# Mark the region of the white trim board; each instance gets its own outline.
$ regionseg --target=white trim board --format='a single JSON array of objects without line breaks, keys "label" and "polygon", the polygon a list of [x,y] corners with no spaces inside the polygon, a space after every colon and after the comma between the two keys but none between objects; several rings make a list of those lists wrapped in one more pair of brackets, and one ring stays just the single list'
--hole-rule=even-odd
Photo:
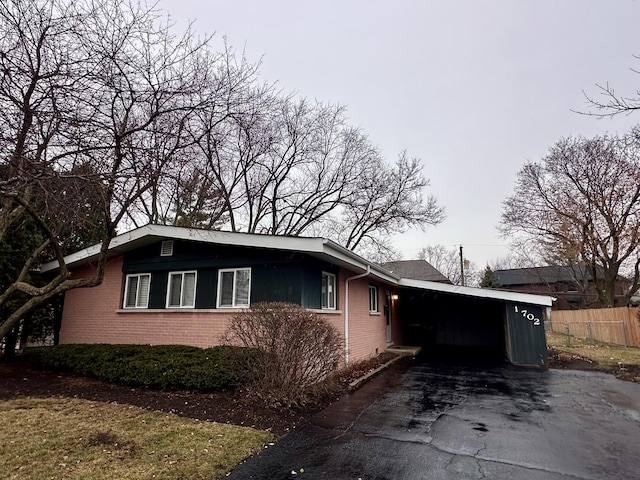
[{"label": "white trim board", "polygon": [[[354,271],[369,271],[371,276],[392,285],[473,297],[520,302],[550,307],[555,299],[549,296],[537,295],[498,290],[467,287],[402,278],[328,239],[315,237],[297,237],[229,232],[188,228],[162,225],[148,225],[119,235],[112,240],[109,247],[109,254],[116,255],[163,240],[172,239],[193,241],[214,244],[301,252]],[[98,258],[101,246],[97,244],[66,256],[65,263],[69,266],[88,263]],[[41,273],[52,271],[59,267],[57,260],[41,265]]]}]

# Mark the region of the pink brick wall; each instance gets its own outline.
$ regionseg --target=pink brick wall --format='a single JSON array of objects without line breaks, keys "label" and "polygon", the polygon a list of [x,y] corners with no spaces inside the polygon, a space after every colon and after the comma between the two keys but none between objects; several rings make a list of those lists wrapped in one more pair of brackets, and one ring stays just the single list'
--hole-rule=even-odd
[{"label": "pink brick wall", "polygon": [[[60,335],[60,343],[179,344],[207,347],[219,344],[221,336],[226,330],[233,312],[209,310],[138,310],[121,308],[123,283],[122,276],[122,258],[118,257],[109,262],[102,285],[89,289],[78,289],[67,292]],[[385,287],[378,285],[379,305],[380,314],[369,314],[369,278],[352,280],[349,285],[349,350],[350,362],[368,358],[384,351],[387,345],[385,318],[383,312]],[[354,273],[342,270],[338,276],[338,310],[334,313],[319,313],[336,327],[340,333],[344,333],[345,279]],[[92,272],[88,268],[75,273],[75,277],[89,276]]]},{"label": "pink brick wall", "polygon": [[[387,348],[386,333],[386,321],[383,313],[384,297],[384,286],[377,284],[366,277],[349,281],[349,358],[350,362],[362,360],[383,352]],[[344,312],[345,300],[345,279],[356,274],[342,269],[338,279],[339,291],[339,308]],[[378,296],[379,314],[369,314],[369,284],[378,286]],[[338,328],[344,335],[344,318],[341,314],[340,320],[343,324]]]},{"label": "pink brick wall", "polygon": [[[203,347],[213,346],[220,343],[220,337],[226,329],[231,313],[193,310],[187,311],[150,311],[130,309],[121,310],[123,281],[122,276],[122,258],[118,257],[110,262],[105,273],[105,278],[102,284],[91,289],[75,289],[66,294],[60,337],[60,343],[152,344],[182,344]],[[88,269],[77,273],[78,277],[87,276],[91,273]]]}]

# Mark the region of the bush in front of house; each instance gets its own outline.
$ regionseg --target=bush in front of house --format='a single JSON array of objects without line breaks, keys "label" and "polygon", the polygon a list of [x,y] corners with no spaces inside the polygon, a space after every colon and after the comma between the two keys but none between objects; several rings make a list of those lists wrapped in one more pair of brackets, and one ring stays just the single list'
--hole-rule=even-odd
[{"label": "bush in front of house", "polygon": [[253,305],[251,309],[243,311],[233,316],[225,338],[229,343],[249,348],[255,355],[244,357],[243,371],[247,373],[247,382],[252,392],[260,396],[271,405],[288,407],[304,405],[313,402],[322,391],[322,381],[328,378],[343,362],[343,339],[337,329],[326,320],[298,305],[280,302],[266,302]]},{"label": "bush in front of house", "polygon": [[247,361],[244,357],[251,357],[251,352],[238,347],[222,346],[204,349],[194,347],[175,345],[161,345],[155,346],[135,345],[73,344],[26,349],[25,355],[36,365],[45,368],[88,375],[112,383],[166,390],[183,390],[214,391],[237,387],[244,376],[239,370]]}]

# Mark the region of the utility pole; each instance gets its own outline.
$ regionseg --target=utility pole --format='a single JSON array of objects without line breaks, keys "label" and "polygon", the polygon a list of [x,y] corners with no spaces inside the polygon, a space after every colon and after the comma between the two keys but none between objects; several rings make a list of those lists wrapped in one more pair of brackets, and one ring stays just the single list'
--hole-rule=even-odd
[{"label": "utility pole", "polygon": [[460,263],[461,285],[465,287],[464,268],[463,247],[464,246],[460,245]]}]

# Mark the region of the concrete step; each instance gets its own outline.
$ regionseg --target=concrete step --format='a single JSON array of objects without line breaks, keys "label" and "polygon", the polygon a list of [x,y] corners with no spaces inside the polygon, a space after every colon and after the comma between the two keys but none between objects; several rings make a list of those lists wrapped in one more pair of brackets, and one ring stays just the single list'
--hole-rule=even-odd
[{"label": "concrete step", "polygon": [[422,347],[416,346],[411,346],[395,345],[387,348],[386,351],[392,353],[405,356],[416,356],[422,349]]}]

